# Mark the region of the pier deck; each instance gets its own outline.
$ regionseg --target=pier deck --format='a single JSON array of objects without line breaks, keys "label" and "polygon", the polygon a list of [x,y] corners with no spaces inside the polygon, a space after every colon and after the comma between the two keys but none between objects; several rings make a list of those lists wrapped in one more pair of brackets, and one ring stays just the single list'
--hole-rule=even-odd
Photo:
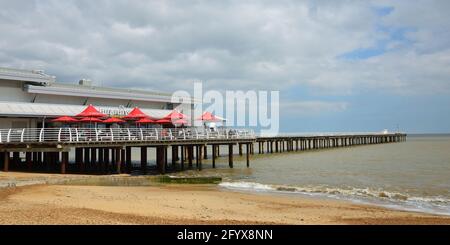
[{"label": "pier deck", "polygon": [[[406,134],[400,133],[365,133],[298,135],[256,136],[252,130],[238,129],[224,129],[214,130],[194,128],[175,128],[169,129],[143,128],[111,128],[107,129],[91,128],[51,128],[39,129],[25,128],[23,129],[0,129],[0,164],[3,171],[15,170],[22,171],[32,171],[36,169],[50,172],[57,170],[62,173],[70,172],[79,173],[84,173],[88,172],[100,174],[117,173],[129,173],[137,168],[132,166],[131,155],[133,148],[140,148],[140,171],[145,175],[148,170],[148,148],[156,148],[156,168],[159,173],[164,173],[168,170],[182,170],[193,167],[194,159],[196,169],[202,170],[202,159],[208,159],[208,147],[211,148],[211,157],[213,169],[216,165],[216,160],[220,155],[220,146],[228,146],[228,167],[233,168],[234,145],[238,145],[238,154],[243,155],[245,145],[246,165],[250,167],[250,156],[255,153],[254,149],[256,144],[259,154],[275,153],[290,151],[300,151],[340,147],[397,142],[406,141]],[[69,156],[71,152],[75,152],[73,164],[69,164]],[[168,162],[168,148],[171,152],[171,167]]]}]

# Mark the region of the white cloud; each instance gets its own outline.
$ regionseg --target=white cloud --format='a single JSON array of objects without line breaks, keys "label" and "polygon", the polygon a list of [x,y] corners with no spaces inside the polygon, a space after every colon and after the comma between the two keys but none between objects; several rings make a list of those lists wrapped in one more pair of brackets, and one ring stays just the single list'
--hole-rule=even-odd
[{"label": "white cloud", "polygon": [[289,115],[296,115],[307,116],[337,112],[345,111],[350,105],[346,102],[338,102],[316,101],[297,101],[295,102],[290,102],[282,103],[280,109],[281,113],[285,113]]},{"label": "white cloud", "polygon": [[[297,86],[307,86],[313,93],[328,94],[350,94],[365,91],[388,91],[394,93],[450,93],[449,70],[450,22],[448,1],[417,2],[403,1],[286,1],[206,1],[202,2],[164,1],[2,1],[0,12],[0,30],[4,34],[0,41],[0,65],[44,70],[57,76],[59,80],[73,82],[83,77],[89,77],[103,85],[146,88],[171,91],[190,87],[193,81],[204,81],[206,89],[268,89],[287,90]],[[346,60],[335,57],[356,49],[373,47],[380,40],[390,36],[377,28],[381,25],[393,28],[411,28],[405,35],[411,43],[406,45],[400,40],[392,40],[388,45],[388,53],[364,60]],[[388,16],[379,17],[373,9],[380,6],[393,6],[394,10]]]}]

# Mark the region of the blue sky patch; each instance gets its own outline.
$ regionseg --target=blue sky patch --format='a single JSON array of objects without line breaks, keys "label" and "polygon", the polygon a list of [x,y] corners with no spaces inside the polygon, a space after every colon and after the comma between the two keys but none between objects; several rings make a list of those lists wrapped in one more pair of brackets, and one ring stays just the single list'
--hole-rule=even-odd
[{"label": "blue sky patch", "polygon": [[394,11],[394,7],[375,7],[374,9],[377,15],[383,17],[381,16],[386,16],[393,12]]}]

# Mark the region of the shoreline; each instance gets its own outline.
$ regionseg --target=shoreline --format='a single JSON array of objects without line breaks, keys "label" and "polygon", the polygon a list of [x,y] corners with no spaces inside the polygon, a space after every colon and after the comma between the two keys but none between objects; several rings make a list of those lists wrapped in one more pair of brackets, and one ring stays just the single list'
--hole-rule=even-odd
[{"label": "shoreline", "polygon": [[450,217],[423,213],[397,210],[371,205],[353,203],[349,201],[339,200],[333,200],[311,197],[284,195],[274,195],[267,193],[252,193],[230,190],[214,185],[196,185],[162,184],[142,187],[112,186],[49,185],[48,185],[42,184],[0,189],[0,224],[450,224]]},{"label": "shoreline", "polygon": [[[342,201],[357,205],[365,205],[378,207],[387,209],[392,210],[427,214],[441,216],[450,218],[450,213],[445,213],[428,208],[421,208],[410,206],[406,206],[409,204],[405,204],[397,203],[393,202],[389,203],[390,200],[369,200],[368,197],[347,196],[342,194],[341,195],[335,194],[331,194],[323,192],[309,192],[297,191],[295,186],[279,185],[279,187],[268,189],[259,189],[249,188],[231,187],[226,185],[222,186],[223,183],[229,184],[235,182],[223,182],[218,185],[220,189],[245,193],[256,194],[265,194],[269,195],[295,197],[316,199],[321,200]],[[252,182],[244,182],[246,184],[256,184],[264,186],[277,186],[277,185],[263,184]],[[239,183],[243,184],[241,182],[236,182]],[[281,187],[280,191],[278,188]]]}]

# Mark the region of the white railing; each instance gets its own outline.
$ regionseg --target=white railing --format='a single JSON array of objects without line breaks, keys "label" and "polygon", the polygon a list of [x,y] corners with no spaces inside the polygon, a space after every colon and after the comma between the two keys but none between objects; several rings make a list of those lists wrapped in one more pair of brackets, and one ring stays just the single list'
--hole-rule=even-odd
[{"label": "white railing", "polygon": [[308,132],[301,132],[299,133],[279,133],[275,135],[269,135],[259,134],[255,136],[260,137],[312,137],[333,136],[364,136],[368,135],[372,136],[392,135],[399,134],[407,134],[403,132],[318,132],[314,133]]},{"label": "white railing", "polygon": [[242,129],[222,128],[213,130],[202,128],[12,128],[10,129],[0,129],[0,144],[15,143],[60,143],[113,142],[134,142],[188,140],[229,139],[256,139],[254,131],[250,129]]}]

